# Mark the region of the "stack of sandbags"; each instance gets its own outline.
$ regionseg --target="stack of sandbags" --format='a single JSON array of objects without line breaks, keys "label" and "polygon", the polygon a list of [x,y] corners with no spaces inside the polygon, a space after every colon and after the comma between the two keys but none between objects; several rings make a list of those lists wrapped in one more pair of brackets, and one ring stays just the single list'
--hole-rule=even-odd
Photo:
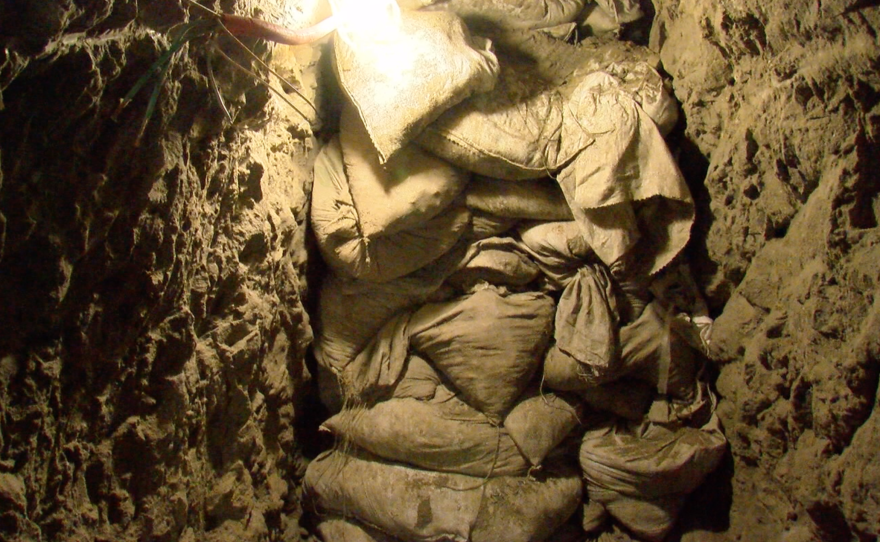
[{"label": "stack of sandbags", "polygon": [[[665,267],[683,247],[692,218],[691,197],[661,138],[675,114],[659,76],[645,52],[628,47],[580,47],[553,41],[545,35],[506,35],[498,44],[499,63],[484,39],[472,36],[452,13],[403,13],[401,33],[372,44],[351,35],[335,43],[334,69],[346,95],[338,134],[321,150],[315,168],[311,223],[329,271],[320,286],[315,348],[321,397],[333,415],[321,426],[335,436],[336,447],[309,464],[303,485],[319,517],[318,533],[327,541],[539,541],[548,539],[583,504],[586,484],[585,527],[608,513],[636,533],[655,538],[668,531],[687,493],[715,466],[725,443],[713,415],[714,400],[700,373],[703,360],[676,309],[662,299],[626,311],[626,290],[614,270],[624,256],[643,260],[650,275]],[[651,485],[652,471],[662,480],[686,472],[688,483]],[[403,52],[401,63],[389,63],[390,54]],[[585,11],[560,1],[558,8]]]},{"label": "stack of sandbags", "polygon": [[416,311],[393,317],[341,375],[344,390],[354,393],[347,398],[348,405],[322,425],[337,437],[338,448],[310,465],[304,484],[323,513],[342,514],[404,540],[543,540],[566,521],[581,503],[582,484],[577,472],[548,457],[578,424],[581,413],[579,402],[562,394],[529,390],[551,337],[554,305],[549,296],[538,292],[513,293],[486,285],[474,291],[441,303],[427,303]]}]

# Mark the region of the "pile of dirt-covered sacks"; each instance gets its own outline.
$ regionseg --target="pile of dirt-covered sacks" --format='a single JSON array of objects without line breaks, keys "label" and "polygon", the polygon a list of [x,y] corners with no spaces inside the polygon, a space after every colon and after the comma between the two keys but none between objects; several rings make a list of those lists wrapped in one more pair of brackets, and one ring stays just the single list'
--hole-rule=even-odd
[{"label": "pile of dirt-covered sacks", "polygon": [[714,398],[702,376],[709,318],[679,259],[693,219],[693,201],[662,136],[677,117],[651,55],[639,47],[612,41],[571,44],[529,29],[496,33],[489,40],[475,36],[457,15],[446,11],[403,11],[399,33],[379,40],[349,35],[334,41],[334,70],[345,96],[339,131],[317,155],[310,221],[329,271],[320,285],[315,347],[321,399],[334,414],[322,426],[335,435],[336,446],[310,463],[303,483],[324,541],[416,541],[533,542],[548,539],[577,517],[585,530],[599,529],[609,515],[641,539],[660,540],[669,532],[687,495],[717,466],[727,446],[714,412]]}]

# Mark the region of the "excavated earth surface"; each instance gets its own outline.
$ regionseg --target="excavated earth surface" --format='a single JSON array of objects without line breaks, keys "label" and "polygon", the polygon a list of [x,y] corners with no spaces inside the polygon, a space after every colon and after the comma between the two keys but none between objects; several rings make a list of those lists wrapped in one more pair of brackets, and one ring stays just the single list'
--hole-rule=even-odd
[{"label": "excavated earth surface", "polygon": [[[118,105],[170,45],[169,29],[187,16],[177,0],[57,0],[50,2],[6,2],[0,10],[0,259],[0,540],[229,540],[307,540],[299,480],[315,444],[314,385],[307,363],[310,250],[306,226],[313,150],[335,119],[316,115],[295,92],[286,94],[296,110],[216,54],[207,38],[193,39],[173,60],[151,113],[148,104],[155,80],[149,80],[126,108]],[[713,338],[719,409],[731,447],[731,459],[692,497],[672,538],[689,541],[738,540],[875,540],[880,530],[880,415],[876,394],[880,369],[880,182],[880,7],[873,1],[831,0],[827,2],[656,0],[649,43],[660,55],[684,114],[670,141],[698,203],[698,222],[687,254],[717,318]],[[322,90],[324,43],[294,48],[250,43],[325,112],[332,110],[332,97]],[[320,17],[309,1],[287,8],[283,0],[223,0],[214,7],[298,26]],[[233,120],[228,120],[208,81],[208,57]],[[244,64],[251,61],[236,45],[221,40],[220,47]],[[611,531],[602,540],[630,540],[623,532]]]}]

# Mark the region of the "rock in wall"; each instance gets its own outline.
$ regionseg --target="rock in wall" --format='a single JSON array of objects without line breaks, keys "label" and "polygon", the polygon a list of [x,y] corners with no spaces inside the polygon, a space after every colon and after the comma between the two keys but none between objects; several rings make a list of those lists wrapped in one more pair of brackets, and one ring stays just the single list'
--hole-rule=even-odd
[{"label": "rock in wall", "polygon": [[[149,80],[126,108],[118,104],[170,46],[182,22],[206,17],[183,1],[59,0],[44,2],[4,2],[0,9],[2,111],[0,115],[0,496],[0,540],[265,540],[283,534],[285,540],[300,540],[298,478],[304,467],[294,423],[310,376],[303,363],[312,332],[302,303],[305,291],[305,220],[311,173],[307,160],[315,142],[306,119],[213,51],[208,37],[195,38],[174,55],[151,114],[148,107],[157,77]],[[312,16],[300,2],[298,11],[268,0],[217,3],[214,7],[296,26]],[[312,49],[287,52],[284,73],[303,85]],[[223,100],[235,120],[227,120],[207,81],[209,55]],[[219,46],[239,62],[265,73],[252,59],[226,38]],[[293,92],[287,98],[308,116],[310,109]],[[267,58],[267,45],[251,42]],[[315,96],[314,79],[303,90]]]},{"label": "rock in wall", "polygon": [[[705,171],[705,184],[694,188],[703,212],[693,249],[694,266],[718,317],[712,338],[722,364],[717,384],[723,399],[719,407],[734,456],[733,502],[728,525],[718,540],[875,540],[880,530],[880,474],[876,442],[880,435],[880,414],[876,395],[880,354],[880,227],[880,147],[880,7],[874,2],[835,0],[824,2],[655,0],[656,16],[650,37],[672,79],[686,119],[681,164],[698,182]],[[716,539],[703,532],[693,540]]]}]

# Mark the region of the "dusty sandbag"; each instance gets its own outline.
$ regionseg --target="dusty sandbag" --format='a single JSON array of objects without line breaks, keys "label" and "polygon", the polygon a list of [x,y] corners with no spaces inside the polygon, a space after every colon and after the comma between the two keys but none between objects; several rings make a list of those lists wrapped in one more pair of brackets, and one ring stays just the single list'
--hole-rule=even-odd
[{"label": "dusty sandbag", "polygon": [[[595,510],[598,519],[604,520],[607,515],[611,515],[641,540],[648,542],[662,542],[673,527],[678,516],[685,503],[686,495],[670,495],[654,498],[637,498],[624,496],[597,486],[588,485],[586,492],[591,503],[602,508],[602,512]],[[600,525],[585,525],[584,530],[587,531]],[[604,516],[598,515],[604,511]]]},{"label": "dusty sandbag", "polygon": [[342,159],[341,147],[337,135],[318,154],[314,169],[315,176],[312,197],[310,222],[314,230],[318,246],[324,259],[334,270],[360,279],[383,282],[411,273],[431,263],[450,250],[466,230],[469,222],[469,213],[463,203],[450,205],[439,214],[412,228],[387,235],[369,238],[363,235],[357,210],[353,202]]},{"label": "dusty sandbag", "polygon": [[[644,101],[662,123],[670,114],[657,105],[674,106],[657,70],[659,59],[644,48],[616,43],[573,45],[533,32],[522,32],[495,41],[501,68],[498,84],[489,92],[477,94],[451,108],[423,130],[416,140],[420,145],[455,164],[486,177],[513,180],[544,178],[566,165],[582,150],[592,144],[596,135],[605,135],[582,125],[582,121],[598,113],[591,103],[595,85],[590,76],[608,68],[614,71],[613,77],[619,83],[618,91],[639,103]],[[613,111],[598,112],[614,123]]]},{"label": "dusty sandbag", "polygon": [[397,538],[387,534],[379,530],[363,524],[349,518],[339,517],[334,516],[321,519],[317,526],[317,533],[320,539],[324,542],[402,542]]},{"label": "dusty sandbag", "polygon": [[586,365],[576,362],[569,356],[557,349],[550,348],[545,358],[543,369],[543,384],[549,389],[574,392],[581,396],[592,409],[611,413],[630,420],[640,420],[647,413],[655,394],[654,387],[642,381],[624,377],[601,383],[594,382],[595,376]]},{"label": "dusty sandbag", "polygon": [[[559,359],[567,357],[571,363],[579,365],[577,372],[581,375],[585,385],[592,386],[611,381],[618,376],[620,362],[618,338],[618,322],[616,296],[611,278],[604,265],[583,266],[563,291],[557,304],[555,319],[554,342],[548,355]],[[545,384],[552,389],[566,389],[556,380],[554,372],[545,369]]]},{"label": "dusty sandbag", "polygon": [[411,345],[414,350],[426,356],[453,384],[461,393],[466,402],[488,416],[493,422],[498,423],[521,394],[543,358],[552,332],[554,304],[549,296],[537,292],[505,293],[491,287],[487,287],[471,294],[448,302],[429,304],[415,312],[410,322]]},{"label": "dusty sandbag", "polygon": [[496,0],[401,0],[401,7],[408,9],[422,8],[428,6],[434,6],[454,12],[471,24],[482,27],[490,25],[498,30],[511,29],[544,29],[578,21],[585,4],[584,0]]},{"label": "dusty sandbag", "polygon": [[638,421],[643,419],[652,405],[655,393],[649,385],[641,381],[627,378],[623,378],[618,380],[597,386],[579,389],[575,392],[582,397],[588,406],[597,411],[609,413],[626,420]]},{"label": "dusty sandbag", "polygon": [[455,286],[464,291],[468,291],[481,282],[499,286],[522,287],[534,281],[539,275],[540,271],[534,261],[525,254],[514,239],[507,237],[494,237],[477,241],[471,244],[462,266],[448,278],[448,283]]},{"label": "dusty sandbag", "polygon": [[572,515],[579,505],[582,493],[582,483],[577,473],[567,469],[549,469],[532,477],[498,477],[487,479],[455,474],[434,472],[333,451],[321,455],[308,465],[303,483],[307,495],[320,510],[349,515],[403,540],[417,540],[423,542],[541,542]]},{"label": "dusty sandbag", "polygon": [[351,362],[339,371],[339,382],[345,405],[358,405],[371,404],[391,397],[396,386],[402,377],[408,356],[411,313],[405,312],[396,315],[386,322],[377,334]]},{"label": "dusty sandbag", "polygon": [[425,401],[433,399],[436,393],[437,388],[442,382],[441,376],[424,358],[416,354],[410,353],[407,359],[404,371],[392,394],[392,398],[402,399],[409,398]]},{"label": "dusty sandbag", "polygon": [[497,78],[498,64],[487,39],[471,35],[459,17],[449,12],[402,12],[400,16],[399,30],[389,32],[378,38],[350,33],[334,40],[334,70],[344,92],[357,109],[378,152],[380,162],[384,163],[427,125],[450,107],[474,93],[492,89]]},{"label": "dusty sandbag", "polygon": [[573,116],[567,113],[566,100],[546,81],[536,77],[525,60],[507,59],[502,63],[500,80],[494,91],[476,95],[452,108],[424,129],[416,139],[417,143],[433,153],[459,166],[484,176],[510,180],[541,179],[557,170],[593,141],[593,137],[581,130],[569,119]]},{"label": "dusty sandbag", "polygon": [[446,279],[459,265],[467,247],[463,244],[459,249],[450,252],[428,266],[408,275],[382,283],[360,280],[332,272],[325,274],[319,288],[315,349],[319,363],[340,371],[370,342],[386,322],[397,313],[410,310],[420,306],[429,300],[445,300],[443,284]]},{"label": "dusty sandbag", "polygon": [[659,541],[673,526],[682,498],[694,490],[718,465],[726,452],[727,441],[722,432],[717,415],[713,415],[703,427],[667,426],[650,422],[635,423],[622,420],[586,431],[580,451],[580,461],[590,499],[602,503],[615,518],[638,535]]},{"label": "dusty sandbag", "polygon": [[528,253],[546,276],[550,284],[555,288],[560,289],[566,287],[577,274],[579,269],[588,263],[593,263],[595,257],[585,238],[581,232],[580,226],[573,220],[567,221],[537,222],[527,222],[518,226],[518,234],[524,250]]},{"label": "dusty sandbag", "polygon": [[518,401],[505,418],[503,425],[521,452],[533,466],[540,466],[549,453],[567,437],[572,430],[579,426],[583,415],[582,400],[563,393],[543,392],[536,389],[526,392]]},{"label": "dusty sandbag", "polygon": [[619,32],[623,25],[639,20],[643,15],[640,4],[637,0],[595,0],[589,4],[582,14],[580,27],[586,30],[587,35],[598,36],[604,36]]},{"label": "dusty sandbag", "polygon": [[632,250],[641,237],[648,236],[651,242],[642,243],[638,258],[645,261],[648,274],[656,273],[672,261],[687,243],[694,216],[693,201],[683,176],[655,124],[647,114],[621,87],[620,80],[604,73],[595,73],[585,78],[582,83],[587,88],[579,97],[580,120],[582,129],[596,135],[595,140],[559,171],[556,178],[588,243],[603,262],[610,265]]},{"label": "dusty sandbag", "polygon": [[508,217],[501,217],[480,211],[476,210],[472,210],[471,230],[465,237],[471,240],[478,240],[500,235],[511,230],[519,221],[519,219]]},{"label": "dusty sandbag", "polygon": [[572,215],[564,196],[555,181],[548,179],[525,180],[514,183],[480,176],[475,176],[468,185],[465,194],[465,203],[469,208],[500,216],[505,216],[529,220],[559,221],[572,219]]},{"label": "dusty sandbag", "polygon": [[342,443],[350,442],[382,458],[433,471],[463,474],[479,477],[524,475],[530,466],[506,430],[491,424],[485,416],[453,395],[442,400],[424,401],[413,399],[390,399],[365,408],[346,409],[327,420],[323,425],[341,438]]},{"label": "dusty sandbag", "polygon": [[[561,59],[570,72],[563,78],[564,70],[543,66],[557,60],[559,45],[553,45],[552,54],[524,60],[499,49],[502,66],[501,79],[492,92],[473,96],[446,112],[419,135],[418,143],[437,155],[484,176],[512,180],[556,177],[586,240],[603,262],[610,265],[632,249],[643,235],[651,234],[651,242],[644,245],[649,275],[659,271],[679,253],[688,240],[693,219],[693,202],[686,184],[656,123],[667,124],[665,88],[654,67],[643,61],[616,64],[607,71],[592,69],[598,62],[585,57],[582,67],[572,66],[572,60]],[[642,229],[634,207],[637,201],[664,208]],[[579,59],[577,46],[567,54]],[[639,104],[643,101],[657,120]],[[656,80],[656,84],[642,81],[647,77]]]},{"label": "dusty sandbag", "polygon": [[676,316],[662,308],[657,301],[649,303],[640,316],[632,323],[622,327],[620,331],[621,373],[651,383],[661,395],[669,394],[673,398],[684,401],[692,401],[696,392],[696,377],[705,359],[679,334],[673,331],[672,322]]},{"label": "dusty sandbag", "polygon": [[339,137],[344,166],[352,201],[358,215],[360,232],[364,237],[370,239],[419,226],[448,207],[468,183],[469,174],[413,145],[406,145],[385,164],[380,164],[378,155],[360,118],[352,105],[344,104],[342,109]]}]

